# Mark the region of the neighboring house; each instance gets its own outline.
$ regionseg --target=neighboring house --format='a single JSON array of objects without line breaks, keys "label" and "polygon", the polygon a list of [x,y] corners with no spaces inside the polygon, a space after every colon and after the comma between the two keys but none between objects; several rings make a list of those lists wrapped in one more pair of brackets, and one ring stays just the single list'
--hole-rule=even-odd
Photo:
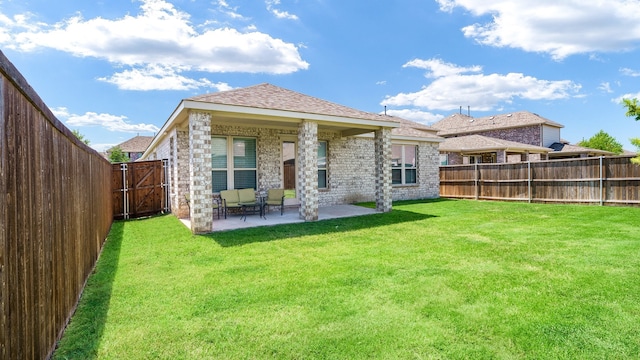
[{"label": "neighboring house", "polygon": [[[142,136],[138,135],[126,141],[113,147],[120,147],[123,153],[129,157],[130,161],[135,161],[139,159],[151,143],[154,138],[153,136]],[[106,153],[108,159],[111,151],[110,148]]]},{"label": "neighboring house", "polygon": [[[377,210],[383,212],[391,211],[393,199],[439,198],[438,144],[442,141],[430,127],[394,117],[360,111],[269,84],[261,84],[245,88],[198,96],[182,100],[154,139],[142,159],[169,159],[172,211],[179,217],[190,217],[193,233],[211,232],[213,225],[213,197],[220,191],[226,189],[253,188],[262,191],[272,188],[294,188],[301,218],[307,221],[318,220],[318,207],[360,201],[375,201]],[[185,195],[190,196],[190,207],[184,202]]]},{"label": "neighboring house", "polygon": [[468,135],[464,136],[447,138],[440,146],[441,159],[441,165],[445,165],[477,163],[494,163],[517,162],[533,160],[545,159],[550,151],[554,151],[550,148],[532,145],[479,135]]},{"label": "neighboring house", "polygon": [[527,111],[522,111],[511,113],[475,118],[462,114],[454,114],[439,121],[432,125],[438,135],[447,138],[440,146],[440,165],[449,165],[475,163],[494,163],[532,161],[560,158],[611,155],[609,152],[569,145],[560,138],[560,131],[563,125]]}]

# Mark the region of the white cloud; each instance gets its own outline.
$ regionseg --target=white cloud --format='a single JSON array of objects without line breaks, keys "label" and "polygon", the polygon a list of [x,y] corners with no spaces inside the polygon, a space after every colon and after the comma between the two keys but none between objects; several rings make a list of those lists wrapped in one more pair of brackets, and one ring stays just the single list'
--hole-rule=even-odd
[{"label": "white cloud", "polygon": [[563,1],[551,0],[437,0],[442,11],[452,12],[456,7],[464,8],[476,16],[491,16],[493,21],[483,24],[476,23],[462,28],[464,35],[475,40],[481,44],[493,46],[518,48],[526,51],[547,53],[557,60],[576,54],[596,52],[624,51],[637,47],[640,40],[640,24],[637,20],[637,16],[640,0],[620,0],[598,1],[568,0]]},{"label": "white cloud", "polygon": [[387,114],[392,116],[396,116],[402,118],[429,125],[444,118],[444,115],[439,114],[435,114],[428,112],[422,111],[418,109],[391,109],[387,110]]},{"label": "white cloud", "polygon": [[158,65],[150,65],[144,68],[137,68],[120,72],[108,77],[97,78],[99,80],[116,85],[119,89],[144,91],[153,90],[187,90],[198,89],[203,87],[214,88],[219,91],[230,90],[233,88],[226,83],[214,83],[204,78],[197,80],[180,75],[180,68],[165,67]]},{"label": "white cloud", "polygon": [[412,67],[429,70],[428,71],[425,76],[429,78],[436,78],[466,73],[470,72],[474,73],[478,73],[482,71],[482,67],[477,65],[466,67],[460,67],[454,64],[446,63],[439,59],[434,58],[429,60],[415,59],[410,61],[403,65],[403,68]]},{"label": "white cloud", "polygon": [[219,10],[228,16],[233,19],[245,19],[245,17],[239,13],[237,12],[238,8],[236,7],[231,7],[226,1],[222,0],[218,0],[217,3]]},{"label": "white cloud", "polygon": [[51,109],[55,116],[63,120],[66,125],[75,127],[90,126],[98,126],[103,127],[110,131],[116,132],[143,133],[156,133],[159,129],[158,127],[152,124],[146,124],[142,123],[138,124],[132,124],[126,121],[128,117],[108,114],[103,113],[87,112],[83,115],[78,115],[70,113],[67,108],[63,107]]},{"label": "white cloud", "polygon": [[[232,28],[207,28],[200,32],[190,21],[190,15],[177,9],[165,0],[142,0],[141,11],[136,16],[128,15],[113,20],[99,17],[85,20],[80,14],[52,25],[4,17],[0,18],[0,23],[5,25],[0,32],[0,45],[14,50],[27,52],[45,48],[66,52],[78,57],[91,57],[106,60],[114,64],[133,67],[132,72],[140,72],[139,67],[175,68],[179,71],[232,72],[285,74],[308,68],[309,64],[302,59],[295,45],[256,30],[241,32]],[[229,8],[225,1],[219,1],[217,5]],[[113,78],[123,77],[116,73]],[[184,86],[181,81],[178,86]]]},{"label": "white cloud", "polygon": [[519,73],[497,74],[483,74],[481,66],[462,67],[452,64],[446,63],[439,59],[414,60],[404,65],[422,68],[427,70],[426,77],[435,79],[417,92],[402,93],[392,96],[387,96],[381,105],[400,106],[410,106],[436,110],[452,110],[457,109],[461,106],[470,106],[477,111],[489,111],[505,103],[510,103],[516,98],[531,100],[555,100],[568,98],[576,96],[581,87],[580,85],[568,80],[552,81],[539,79]]},{"label": "white cloud", "polygon": [[621,104],[623,99],[640,99],[640,92],[636,93],[628,93],[616,98],[612,99],[612,102],[620,104],[620,102]]},{"label": "white cloud", "polygon": [[119,144],[113,143],[105,143],[95,144],[91,143],[90,146],[91,147],[95,150],[99,152],[104,152]]},{"label": "white cloud", "polygon": [[612,93],[613,91],[611,88],[610,83],[608,82],[602,82],[598,88],[600,90],[607,93]]},{"label": "white cloud", "polygon": [[280,0],[266,0],[265,2],[268,10],[278,18],[281,19],[297,20],[299,19],[297,15],[289,13],[290,12],[279,10],[274,7],[280,5]]},{"label": "white cloud", "polygon": [[623,75],[633,77],[640,77],[640,71],[635,70],[628,68],[621,68],[620,71]]}]

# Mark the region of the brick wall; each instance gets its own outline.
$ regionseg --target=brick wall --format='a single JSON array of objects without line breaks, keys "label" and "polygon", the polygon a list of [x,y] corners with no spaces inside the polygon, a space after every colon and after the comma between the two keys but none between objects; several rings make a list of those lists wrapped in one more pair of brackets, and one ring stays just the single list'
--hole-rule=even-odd
[{"label": "brick wall", "polygon": [[542,137],[540,125],[532,125],[534,126],[506,129],[501,129],[475,133],[477,134],[485,136],[532,145],[538,146],[542,146]]}]

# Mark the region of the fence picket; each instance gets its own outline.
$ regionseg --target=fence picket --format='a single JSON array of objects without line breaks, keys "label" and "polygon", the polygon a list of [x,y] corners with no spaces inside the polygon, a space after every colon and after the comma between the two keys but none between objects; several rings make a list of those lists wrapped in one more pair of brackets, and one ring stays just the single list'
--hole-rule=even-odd
[{"label": "fence picket", "polygon": [[612,157],[587,158],[533,162],[440,166],[440,197],[504,200],[536,202],[590,203],[596,203],[601,205],[614,204],[640,205],[640,166],[631,163],[629,156],[616,156]]},{"label": "fence picket", "polygon": [[0,225],[0,359],[48,359],[74,310],[85,283],[95,264],[112,222],[109,175],[111,168],[107,160],[79,140],[55,117],[8,59],[0,51]]}]

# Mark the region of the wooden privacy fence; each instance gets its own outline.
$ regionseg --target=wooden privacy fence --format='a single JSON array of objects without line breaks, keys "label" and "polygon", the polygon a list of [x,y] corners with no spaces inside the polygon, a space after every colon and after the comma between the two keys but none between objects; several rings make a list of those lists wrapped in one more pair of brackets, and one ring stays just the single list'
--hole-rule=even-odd
[{"label": "wooden privacy fence", "polygon": [[0,305],[0,359],[44,359],[50,357],[60,336],[73,313],[86,281],[94,267],[112,223],[111,208],[110,163],[99,154],[80,141],[55,117],[12,64],[0,53]]},{"label": "wooden privacy fence", "polygon": [[587,158],[516,163],[457,165],[440,167],[440,197],[494,200],[509,200],[535,202],[545,202],[615,204],[640,205],[640,166],[630,163],[630,157],[619,156],[611,157]]},{"label": "wooden privacy fence", "polygon": [[157,213],[170,211],[169,204],[168,164],[168,160],[156,160],[154,161],[149,161],[122,163],[113,164],[111,177],[113,198],[113,215],[114,219],[126,219],[152,215]]}]

